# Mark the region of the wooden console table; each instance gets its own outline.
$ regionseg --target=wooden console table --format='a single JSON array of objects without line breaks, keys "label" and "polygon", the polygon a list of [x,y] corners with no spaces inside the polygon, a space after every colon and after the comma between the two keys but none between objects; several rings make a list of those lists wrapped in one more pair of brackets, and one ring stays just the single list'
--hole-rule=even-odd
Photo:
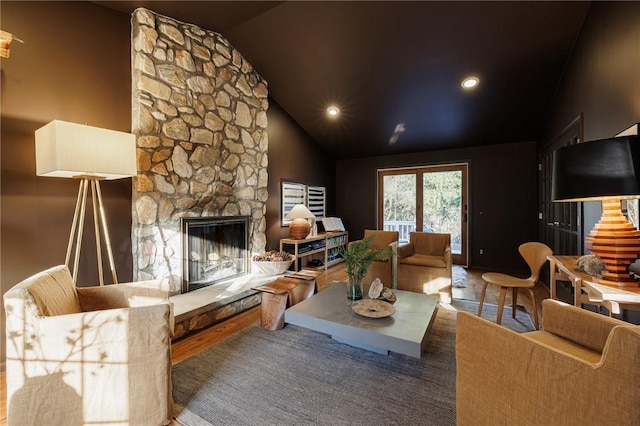
[{"label": "wooden console table", "polygon": [[581,256],[547,256],[550,263],[550,297],[557,300],[556,287],[556,280],[569,281],[574,288],[574,306],[581,307],[583,303],[597,305],[606,307],[609,311],[611,316],[620,314],[623,309],[640,309],[640,288],[621,288],[600,284],[598,278],[577,269],[575,265],[577,260]]},{"label": "wooden console table", "polygon": [[593,277],[583,272],[576,269],[575,265],[579,256],[547,256],[547,258],[550,263],[550,299],[557,299],[556,284],[556,280],[569,281],[574,289],[574,306],[581,307],[582,303],[589,303],[588,295],[582,293],[582,279],[586,280],[593,279]]},{"label": "wooden console table", "polygon": [[347,245],[348,241],[348,231],[338,231],[319,234],[317,236],[296,240],[298,239],[285,238],[280,240],[280,251],[287,251],[295,256],[294,267],[294,271],[299,271],[303,266],[302,259],[308,257],[318,254],[322,255],[322,265],[319,269],[325,270],[331,266],[344,260],[337,253],[339,247]]},{"label": "wooden console table", "polygon": [[583,281],[582,285],[588,293],[591,303],[599,302],[609,310],[611,316],[621,314],[622,310],[627,309],[640,310],[640,288],[632,288],[628,287],[620,288],[611,286],[603,285],[593,281]]}]

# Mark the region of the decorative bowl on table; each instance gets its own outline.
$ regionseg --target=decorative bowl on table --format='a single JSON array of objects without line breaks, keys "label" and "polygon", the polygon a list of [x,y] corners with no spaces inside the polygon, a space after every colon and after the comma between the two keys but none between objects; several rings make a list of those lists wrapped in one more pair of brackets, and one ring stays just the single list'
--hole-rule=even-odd
[{"label": "decorative bowl on table", "polygon": [[254,267],[253,272],[263,275],[279,275],[287,271],[295,259],[295,256],[289,253],[285,252],[270,251],[262,254],[256,255],[253,258],[253,265]]}]

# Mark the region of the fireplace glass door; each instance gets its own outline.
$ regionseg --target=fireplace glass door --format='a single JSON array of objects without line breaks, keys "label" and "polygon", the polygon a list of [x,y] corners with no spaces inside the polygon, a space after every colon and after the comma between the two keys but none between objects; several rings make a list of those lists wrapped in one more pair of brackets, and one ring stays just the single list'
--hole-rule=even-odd
[{"label": "fireplace glass door", "polygon": [[232,217],[210,217],[182,218],[182,238],[183,280],[182,289],[183,293],[248,274],[249,265],[248,229],[249,216],[234,216]]}]

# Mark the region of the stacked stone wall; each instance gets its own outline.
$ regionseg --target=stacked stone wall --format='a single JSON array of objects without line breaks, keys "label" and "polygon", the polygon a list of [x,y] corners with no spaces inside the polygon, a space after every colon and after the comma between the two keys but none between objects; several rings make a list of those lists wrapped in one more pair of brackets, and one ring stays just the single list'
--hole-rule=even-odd
[{"label": "stacked stone wall", "polygon": [[180,290],[181,274],[181,253],[180,218],[208,216],[250,216],[249,239],[251,254],[264,251],[266,244],[266,219],[268,147],[267,126],[268,93],[266,82],[228,41],[219,34],[157,14],[146,9],[137,9],[132,16],[132,129],[137,138],[137,154],[138,174],[133,181],[133,213],[132,236],[134,280],[169,277],[173,292]]}]

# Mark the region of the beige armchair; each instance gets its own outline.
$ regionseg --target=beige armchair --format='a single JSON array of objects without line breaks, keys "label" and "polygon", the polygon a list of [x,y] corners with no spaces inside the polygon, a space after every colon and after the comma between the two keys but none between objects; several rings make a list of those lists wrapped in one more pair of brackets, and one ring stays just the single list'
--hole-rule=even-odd
[{"label": "beige armchair", "polygon": [[400,245],[398,249],[398,289],[439,295],[441,302],[450,303],[452,298],[452,268],[450,234],[441,233],[411,232],[408,244]]},{"label": "beige armchair", "polygon": [[640,353],[640,327],[588,311],[554,300],[543,300],[543,330],[520,334],[471,314],[459,311],[457,318],[456,352],[457,370],[456,391],[457,425],[577,425],[598,424],[637,425],[640,418],[640,365],[637,360]]},{"label": "beige armchair", "polygon": [[[392,252],[388,259],[382,260],[374,260],[367,270],[367,273],[362,280],[362,290],[365,296],[369,291],[371,284],[376,278],[380,278],[380,280],[385,287],[396,288],[398,261],[398,241],[399,235],[398,231],[379,231],[368,229],[364,229],[364,238],[373,237],[371,245],[371,250],[381,250],[387,248]],[[350,244],[356,242],[352,241]]]},{"label": "beige armchair", "polygon": [[66,266],[57,266],[30,277],[13,287],[3,295],[6,314],[6,348],[7,416],[9,425],[38,424],[78,425],[87,424],[120,424],[153,425],[168,424],[172,417],[170,336],[171,330],[171,308],[167,292],[159,289],[160,282],[156,281],[81,288],[76,288]]}]

